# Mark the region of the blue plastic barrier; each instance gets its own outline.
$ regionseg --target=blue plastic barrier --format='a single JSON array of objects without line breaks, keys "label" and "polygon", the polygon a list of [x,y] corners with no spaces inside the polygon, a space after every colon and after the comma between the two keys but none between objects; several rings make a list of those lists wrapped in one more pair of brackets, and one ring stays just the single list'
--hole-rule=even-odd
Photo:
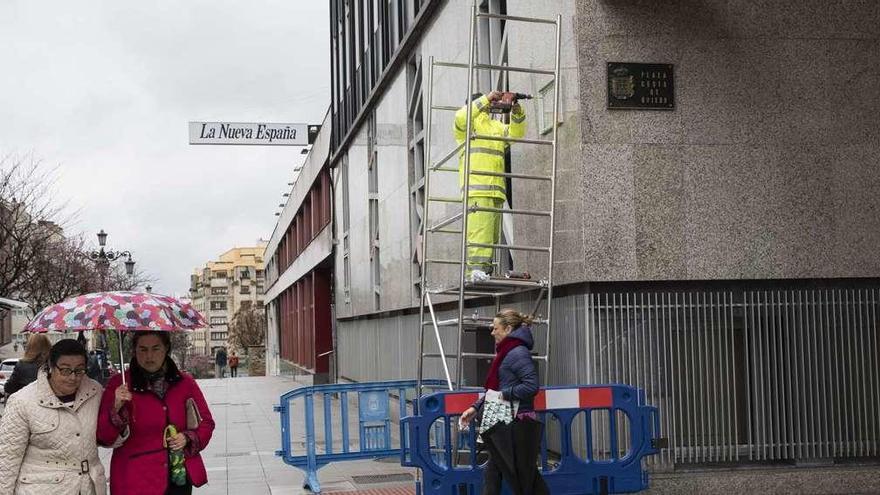
[{"label": "blue plastic barrier", "polygon": [[[288,464],[303,470],[306,474],[303,487],[320,494],[320,485],[317,474],[318,469],[333,462],[394,456],[401,455],[400,441],[395,442],[391,434],[392,429],[391,402],[392,397],[399,401],[399,418],[407,417],[407,400],[414,400],[417,382],[413,380],[364,383],[316,385],[291,390],[280,397],[280,404],[273,409],[281,414],[281,449],[275,453]],[[294,449],[291,440],[295,433],[291,421],[291,412],[300,406],[304,417],[304,440],[302,448]],[[423,386],[433,390],[445,387],[445,381],[431,380],[423,382]],[[357,416],[350,416],[349,394],[358,394],[354,405]],[[323,421],[316,425],[316,404],[320,404]],[[356,417],[358,437],[353,440],[350,430]],[[324,429],[320,438],[316,430],[320,425]],[[339,423],[338,431],[334,431],[334,421]],[[317,444],[323,439],[323,449]]]},{"label": "blue plastic barrier", "polygon": [[[540,456],[543,476],[552,495],[563,495],[637,492],[648,488],[648,475],[642,465],[643,458],[658,453],[661,446],[659,412],[657,408],[646,404],[644,391],[635,387],[615,384],[591,386],[542,388],[535,400],[535,408],[546,425],[552,415],[558,420],[559,430],[558,463],[549,464],[545,434]],[[439,392],[419,398],[419,414],[401,419],[401,436],[409,439],[401,454],[401,465],[421,468],[423,480],[418,488],[422,494],[479,494],[482,484],[482,466],[478,464],[476,433],[471,428],[456,437],[458,416],[480,396],[474,392]],[[574,419],[583,411],[584,445],[580,445],[583,455],[579,456],[572,439]],[[607,419],[607,430],[602,432],[593,431],[593,411]],[[594,453],[596,435],[609,440],[610,448],[607,452]],[[628,427],[618,424],[618,416],[622,412],[629,421]],[[464,463],[460,462],[462,454],[466,456]],[[621,455],[622,447],[627,451]]]}]

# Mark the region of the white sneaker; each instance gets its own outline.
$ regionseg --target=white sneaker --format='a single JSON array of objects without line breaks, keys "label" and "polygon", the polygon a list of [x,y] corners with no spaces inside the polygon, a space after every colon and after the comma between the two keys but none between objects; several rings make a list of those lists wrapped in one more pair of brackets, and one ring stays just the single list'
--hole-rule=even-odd
[{"label": "white sneaker", "polygon": [[481,282],[486,281],[490,279],[490,277],[487,273],[483,271],[478,269],[473,269],[470,275],[470,282]]}]

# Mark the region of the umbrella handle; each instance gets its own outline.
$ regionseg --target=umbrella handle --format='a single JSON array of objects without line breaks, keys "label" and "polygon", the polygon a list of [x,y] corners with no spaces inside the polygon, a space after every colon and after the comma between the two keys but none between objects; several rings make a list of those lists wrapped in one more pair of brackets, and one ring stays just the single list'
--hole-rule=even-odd
[{"label": "umbrella handle", "polygon": [[123,336],[122,331],[117,330],[117,339],[119,348],[119,352],[120,370],[122,381],[122,385],[125,386],[126,382],[125,378],[125,374],[123,352],[123,344],[122,340]]}]

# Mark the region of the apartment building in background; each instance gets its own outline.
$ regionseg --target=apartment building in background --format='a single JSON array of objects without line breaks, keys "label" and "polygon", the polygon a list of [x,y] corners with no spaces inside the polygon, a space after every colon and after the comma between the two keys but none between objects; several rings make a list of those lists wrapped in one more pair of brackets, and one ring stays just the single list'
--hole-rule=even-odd
[{"label": "apartment building in background", "polygon": [[190,296],[194,307],[203,313],[209,324],[209,328],[196,330],[190,338],[194,352],[209,355],[219,348],[227,346],[228,330],[234,316],[239,309],[251,307],[259,310],[263,309],[265,285],[265,266],[263,255],[267,243],[261,240],[254,246],[233,248],[220,255],[218,259],[206,262],[204,266],[195,270],[191,276]]},{"label": "apartment building in background", "polygon": [[0,297],[0,345],[5,345],[14,341],[20,341],[20,331],[28,321],[29,307],[27,303],[11,299]]}]

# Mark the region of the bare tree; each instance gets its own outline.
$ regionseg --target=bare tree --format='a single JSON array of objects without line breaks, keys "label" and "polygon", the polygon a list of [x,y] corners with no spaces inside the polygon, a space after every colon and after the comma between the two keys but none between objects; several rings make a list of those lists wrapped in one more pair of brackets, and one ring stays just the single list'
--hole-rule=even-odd
[{"label": "bare tree", "polygon": [[44,307],[61,301],[72,296],[97,290],[97,274],[92,264],[85,259],[82,254],[83,242],[81,238],[66,239],[62,238],[50,241],[34,264],[34,275],[20,289],[21,298],[31,304],[31,311],[35,313]]},{"label": "bare tree", "polygon": [[265,315],[263,311],[250,307],[242,307],[234,315],[229,328],[228,342],[234,347],[242,349],[247,353],[248,347],[253,346],[263,345],[267,328]]},{"label": "bare tree", "polygon": [[186,369],[187,365],[187,359],[189,356],[193,347],[189,339],[189,332],[179,331],[175,332],[170,332],[170,336],[172,349],[172,354],[177,364],[180,369]]},{"label": "bare tree", "polygon": [[63,237],[61,225],[70,221],[72,217],[62,217],[64,206],[53,203],[54,170],[48,170],[32,156],[23,157],[9,155],[0,157],[0,295],[19,296],[40,275],[37,267],[46,257],[54,242]]}]

